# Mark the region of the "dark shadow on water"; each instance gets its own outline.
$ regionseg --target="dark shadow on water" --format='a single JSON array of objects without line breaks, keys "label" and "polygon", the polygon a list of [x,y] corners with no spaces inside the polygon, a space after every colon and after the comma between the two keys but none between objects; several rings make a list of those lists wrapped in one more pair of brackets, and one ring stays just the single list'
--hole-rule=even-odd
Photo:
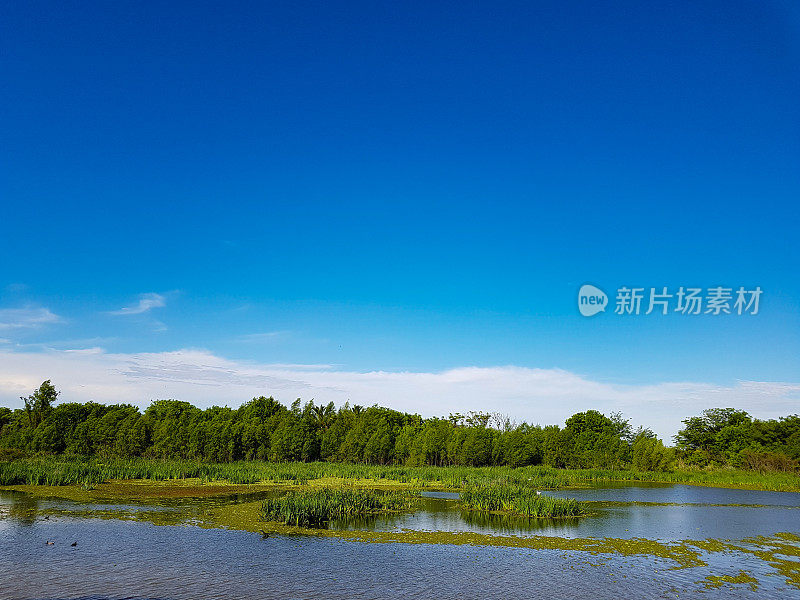
[{"label": "dark shadow on water", "polygon": [[558,525],[562,526],[577,522],[581,517],[557,518],[542,518],[490,513],[478,511],[461,510],[461,517],[466,523],[482,529],[490,529],[505,532],[531,531],[551,529]]},{"label": "dark shadow on water", "polygon": [[35,498],[22,492],[10,492],[8,496],[11,500],[8,506],[8,515],[18,521],[21,525],[30,526],[36,522],[39,511],[39,501]]}]

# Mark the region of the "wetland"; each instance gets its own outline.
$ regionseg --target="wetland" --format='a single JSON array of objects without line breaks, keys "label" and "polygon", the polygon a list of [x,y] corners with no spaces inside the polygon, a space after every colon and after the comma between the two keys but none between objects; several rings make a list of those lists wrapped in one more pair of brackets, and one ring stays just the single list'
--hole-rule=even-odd
[{"label": "wetland", "polygon": [[[263,464],[274,477],[246,484],[201,477],[113,480],[83,485],[4,485],[0,490],[0,545],[5,573],[16,574],[4,587],[4,598],[284,598],[288,597],[363,598],[518,598],[535,597],[598,598],[598,594],[622,598],[671,597],[735,598],[800,597],[800,493],[692,485],[670,482],[577,480],[576,474],[555,473],[570,485],[538,485],[553,480],[553,473],[528,469],[485,469],[423,470],[347,466],[350,477],[334,468]],[[529,491],[531,502],[567,502],[581,507],[579,515],[533,517],[491,502],[481,508],[469,494],[482,489]],[[278,519],[267,509],[306,503],[322,505],[335,507],[322,518],[309,520]]]}]

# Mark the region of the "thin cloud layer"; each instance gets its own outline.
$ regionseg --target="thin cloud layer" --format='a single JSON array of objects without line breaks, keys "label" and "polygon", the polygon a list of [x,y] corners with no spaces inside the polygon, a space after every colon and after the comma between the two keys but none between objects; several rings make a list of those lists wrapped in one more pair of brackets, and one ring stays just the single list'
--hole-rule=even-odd
[{"label": "thin cloud layer", "polygon": [[166,299],[163,295],[154,293],[139,294],[139,299],[137,304],[130,306],[121,308],[120,310],[109,312],[113,315],[132,315],[141,314],[149,311],[154,308],[164,307],[166,304]]},{"label": "thin cloud layer", "polygon": [[323,365],[273,365],[228,360],[201,349],[159,353],[111,354],[97,348],[85,350],[30,352],[0,351],[0,405],[20,407],[19,397],[28,394],[45,379],[51,379],[62,392],[61,401],[130,403],[145,407],[154,399],[171,398],[184,400],[205,408],[212,405],[237,406],[256,395],[272,395],[287,404],[298,398],[320,402],[375,404],[428,416],[446,416],[451,412],[478,410],[504,413],[520,423],[559,424],[576,412],[593,409],[606,413],[619,410],[636,425],[648,426],[668,442],[681,426],[681,420],[709,407],[730,406],[743,409],[760,418],[772,418],[796,412],[800,397],[800,383],[747,381],[725,386],[699,382],[674,382],[645,385],[623,385],[600,382],[564,370],[515,367],[463,367],[440,372],[360,372],[333,370]]},{"label": "thin cloud layer", "polygon": [[25,329],[35,329],[47,325],[62,322],[62,318],[52,312],[48,308],[40,307],[24,307],[26,308],[4,309],[0,309],[0,330]]}]

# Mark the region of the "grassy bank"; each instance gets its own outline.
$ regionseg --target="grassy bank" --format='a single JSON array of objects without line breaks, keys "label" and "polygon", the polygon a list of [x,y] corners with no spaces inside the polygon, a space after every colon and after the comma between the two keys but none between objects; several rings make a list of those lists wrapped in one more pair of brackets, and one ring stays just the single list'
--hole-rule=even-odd
[{"label": "grassy bank", "polygon": [[493,485],[523,485],[539,489],[553,489],[607,482],[669,482],[699,485],[775,491],[800,491],[800,475],[793,473],[763,473],[727,469],[665,472],[595,470],[565,470],[539,466],[517,468],[503,467],[417,467],[383,466],[331,463],[272,463],[262,462],[208,463],[184,460],[118,459],[85,459],[60,456],[22,459],[0,463],[0,485],[74,485],[88,487],[112,480],[151,480],[158,481],[198,479],[202,482],[224,481],[232,484],[287,483],[300,484],[315,480],[357,480],[365,484],[408,486],[432,489],[461,489],[468,486]]}]

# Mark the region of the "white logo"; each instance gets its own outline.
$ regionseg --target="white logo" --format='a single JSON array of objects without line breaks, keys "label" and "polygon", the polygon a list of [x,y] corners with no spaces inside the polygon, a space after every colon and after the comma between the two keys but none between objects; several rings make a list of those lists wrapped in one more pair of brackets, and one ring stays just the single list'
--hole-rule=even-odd
[{"label": "white logo", "polygon": [[606,309],[608,302],[608,297],[603,291],[593,285],[585,284],[580,289],[578,295],[578,307],[580,312],[583,316],[590,317]]}]

